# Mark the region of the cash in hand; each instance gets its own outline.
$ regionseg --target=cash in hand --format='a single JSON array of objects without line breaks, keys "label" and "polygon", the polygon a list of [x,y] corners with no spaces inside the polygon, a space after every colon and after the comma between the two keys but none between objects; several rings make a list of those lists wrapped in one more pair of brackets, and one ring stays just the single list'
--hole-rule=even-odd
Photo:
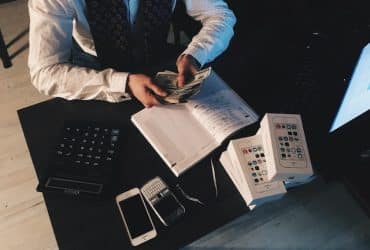
[{"label": "cash in hand", "polygon": [[186,102],[190,98],[199,93],[202,84],[206,78],[210,75],[211,71],[211,67],[201,70],[194,74],[193,78],[190,82],[185,84],[184,87],[179,88],[177,85],[177,78],[178,74],[174,72],[169,71],[159,72],[155,75],[154,82],[169,94],[167,96],[163,97],[156,95],[157,99],[164,104],[174,104]]}]

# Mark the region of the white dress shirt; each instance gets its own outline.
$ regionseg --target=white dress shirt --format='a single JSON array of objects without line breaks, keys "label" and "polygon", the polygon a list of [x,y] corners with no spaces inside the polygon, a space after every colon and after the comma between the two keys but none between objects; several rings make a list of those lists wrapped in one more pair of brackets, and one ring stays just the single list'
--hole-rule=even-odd
[{"label": "white dress shirt", "polygon": [[[74,65],[69,62],[73,37],[85,53],[97,56],[86,16],[85,0],[29,0],[30,30],[30,46],[28,63],[33,84],[40,92],[51,96],[69,99],[81,99],[85,100],[94,99],[116,102],[130,99],[130,95],[125,92],[127,79],[129,72],[119,72],[112,69],[107,69],[100,71]],[[233,27],[237,19],[223,0],[183,0],[186,6],[186,10],[189,15],[202,23],[202,29],[192,40],[182,54],[190,54],[203,65],[213,60],[226,49],[233,34]],[[130,24],[134,27],[139,5],[139,0],[122,0],[127,7]],[[177,0],[173,0],[174,7]]]}]

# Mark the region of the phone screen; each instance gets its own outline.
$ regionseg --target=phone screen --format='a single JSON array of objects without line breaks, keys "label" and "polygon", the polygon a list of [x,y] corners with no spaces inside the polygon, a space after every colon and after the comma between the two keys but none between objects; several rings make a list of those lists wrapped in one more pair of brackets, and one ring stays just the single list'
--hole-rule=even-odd
[{"label": "phone screen", "polygon": [[135,238],[152,230],[153,228],[145,208],[142,200],[139,194],[126,199],[121,201],[120,200],[119,205],[124,215],[129,232],[131,238]]}]

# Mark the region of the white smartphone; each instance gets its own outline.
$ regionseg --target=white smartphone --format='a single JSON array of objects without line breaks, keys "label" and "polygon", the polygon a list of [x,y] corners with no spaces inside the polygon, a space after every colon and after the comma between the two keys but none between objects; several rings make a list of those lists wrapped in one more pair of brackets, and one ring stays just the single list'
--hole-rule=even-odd
[{"label": "white smartphone", "polygon": [[116,201],[125,226],[127,232],[132,245],[136,246],[156,237],[157,233],[153,223],[139,189],[138,188],[134,188],[120,194],[116,197]]}]

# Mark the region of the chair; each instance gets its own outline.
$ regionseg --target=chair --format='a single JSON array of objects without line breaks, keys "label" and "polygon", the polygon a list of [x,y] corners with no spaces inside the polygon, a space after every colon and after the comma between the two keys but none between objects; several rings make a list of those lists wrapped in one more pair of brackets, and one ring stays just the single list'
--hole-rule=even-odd
[{"label": "chair", "polygon": [[8,68],[12,66],[12,65],[7,49],[6,45],[4,41],[3,36],[0,28],[0,57],[3,63],[4,68]]}]

